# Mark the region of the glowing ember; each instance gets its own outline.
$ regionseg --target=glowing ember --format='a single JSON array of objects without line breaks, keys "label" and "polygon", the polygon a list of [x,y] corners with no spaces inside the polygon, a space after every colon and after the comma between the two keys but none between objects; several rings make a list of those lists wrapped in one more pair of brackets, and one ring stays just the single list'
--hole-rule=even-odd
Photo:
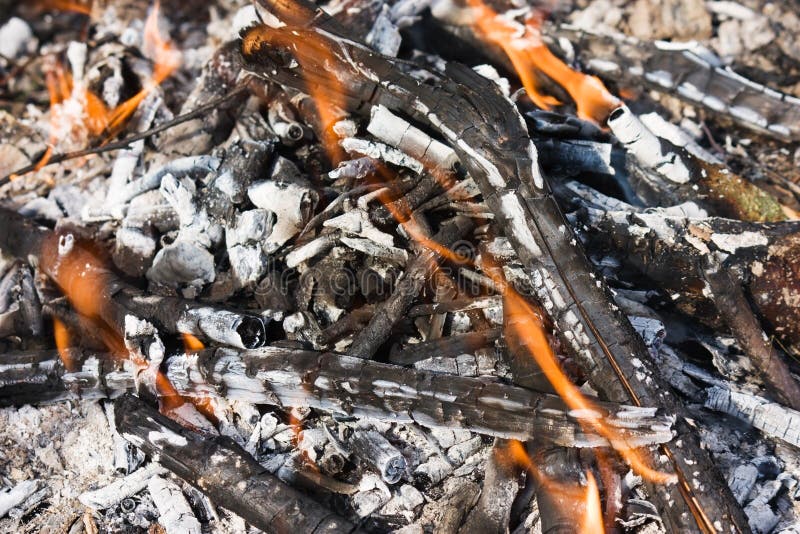
[{"label": "glowing ember", "polygon": [[513,65],[528,95],[537,106],[543,109],[548,109],[559,103],[557,99],[541,93],[536,77],[537,72],[546,75],[564,88],[576,104],[579,117],[600,123],[604,122],[612,110],[620,105],[620,101],[609,92],[598,78],[575,71],[554,55],[543,42],[538,20],[528,20],[525,25],[499,15],[479,0],[468,0],[476,14],[475,27],[479,35],[487,41],[501,47]]}]

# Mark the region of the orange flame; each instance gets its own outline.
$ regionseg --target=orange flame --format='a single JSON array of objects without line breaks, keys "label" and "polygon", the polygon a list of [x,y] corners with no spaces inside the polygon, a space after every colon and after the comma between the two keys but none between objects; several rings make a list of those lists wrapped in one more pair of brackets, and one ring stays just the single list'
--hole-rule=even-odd
[{"label": "orange flame", "polygon": [[[114,357],[131,361],[142,369],[148,367],[148,362],[125,347],[123,336],[116,325],[107,323],[106,318],[115,316],[114,304],[111,299],[114,276],[99,255],[83,243],[79,243],[70,236],[53,235],[44,240],[40,256],[40,264],[43,271],[48,273],[64,294],[77,313],[86,318]],[[186,402],[160,369],[155,376],[155,388],[159,398],[161,411],[167,415]],[[70,344],[67,330],[57,318],[54,322],[55,342],[66,368],[70,370],[74,363],[69,357],[68,349]],[[195,405],[202,414],[213,420],[213,409],[208,405],[208,401],[198,400]],[[202,343],[191,335],[185,333],[184,340],[189,345],[202,347]]]},{"label": "orange flame", "polygon": [[469,0],[470,5],[476,12],[475,29],[481,38],[502,48],[512,64],[532,101],[539,107],[546,110],[559,103],[557,99],[541,93],[536,77],[537,72],[546,75],[564,88],[576,104],[579,117],[600,123],[604,122],[612,110],[619,106],[620,101],[608,91],[598,78],[575,71],[554,55],[542,41],[539,21],[531,18],[523,25],[499,15],[480,0]]},{"label": "orange flame", "polygon": [[205,349],[205,346],[199,339],[193,335],[188,333],[182,333],[181,335],[186,353],[195,352]]},{"label": "orange flame", "polygon": [[[277,46],[297,50],[294,56],[299,63],[306,83],[305,92],[311,97],[318,116],[321,130],[316,132],[327,153],[329,158],[334,165],[343,159],[343,153],[339,143],[339,137],[332,128],[341,116],[341,110],[346,107],[342,95],[342,82],[336,77],[335,72],[319,68],[320,64],[337,64],[338,62],[322,37],[312,32],[305,32],[302,39],[290,34],[265,26],[259,26],[250,30],[243,36],[242,49],[245,54],[250,54],[262,46]],[[320,77],[325,80],[321,82],[311,77]]]},{"label": "orange flame", "polygon": [[58,353],[65,369],[69,372],[77,371],[74,359],[72,357],[69,351],[71,344],[69,332],[64,323],[55,317],[53,321],[54,337]]},{"label": "orange flame", "polygon": [[138,93],[118,106],[109,115],[107,125],[109,132],[109,138],[117,134],[127,120],[134,112],[145,97],[155,88],[159,85],[177,69],[181,60],[180,53],[174,48],[169,40],[162,37],[158,27],[160,4],[159,0],[156,0],[145,24],[144,33],[144,51],[154,62],[153,71],[150,78]]},{"label": "orange flame", "polygon": [[592,472],[586,472],[587,482],[584,499],[585,505],[585,513],[580,523],[580,534],[602,534],[604,530],[603,518],[601,502],[598,486]]},{"label": "orange flame", "polygon": [[90,15],[92,10],[93,1],[91,0],[87,2],[82,1],[60,0],[39,0],[38,4],[41,9],[65,11],[77,13],[86,15]]},{"label": "orange flame", "polygon": [[507,443],[503,456],[499,459],[509,461],[528,472],[539,484],[545,487],[550,494],[558,498],[553,500],[565,508],[561,512],[566,515],[579,511],[583,514],[578,523],[577,531],[581,534],[601,534],[605,532],[600,494],[597,483],[591,471],[586,471],[587,486],[583,487],[579,484],[571,484],[548,478],[535,465],[520,441],[512,440]]},{"label": "orange flame", "polygon": [[[48,145],[45,153],[36,165],[35,170],[39,170],[48,163],[59,141],[65,134],[82,125],[91,136],[96,137],[107,130],[109,138],[114,137],[148,94],[174,72],[180,64],[180,54],[173,47],[170,41],[161,36],[158,28],[159,2],[156,1],[145,23],[143,42],[144,53],[154,61],[153,72],[139,92],[112,110],[108,109],[101,98],[85,87],[75,85],[70,75],[59,61],[45,73],[46,83],[50,99],[50,128]],[[45,2],[47,7],[58,9],[90,13],[91,7],[84,4],[60,0]],[[81,108],[83,113],[68,117],[63,111],[63,106],[68,99]]]},{"label": "orange flame", "polygon": [[[520,343],[535,360],[550,383],[571,410],[602,413],[569,379],[560,366],[549,344],[541,322],[535,310],[527,300],[512,288],[496,273],[497,269],[485,269],[496,274],[490,275],[498,286],[503,287],[504,304],[509,314],[515,320],[506,325],[507,329],[513,329],[513,333]],[[649,466],[639,451],[627,445],[623,437],[618,430],[608,425],[600,418],[587,418],[583,423],[608,441],[612,446],[631,466],[635,471],[648,480],[658,483],[670,483],[676,480],[674,475],[655,470]]]}]

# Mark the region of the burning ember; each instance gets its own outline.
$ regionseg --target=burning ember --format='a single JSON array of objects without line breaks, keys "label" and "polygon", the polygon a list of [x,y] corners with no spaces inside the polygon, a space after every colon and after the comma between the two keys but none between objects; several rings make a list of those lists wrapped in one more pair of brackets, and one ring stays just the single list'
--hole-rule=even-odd
[{"label": "burning ember", "polygon": [[[0,17],[0,251],[0,457],[0,530],[219,532],[674,532],[788,532],[799,515],[800,386],[798,377],[798,199],[791,144],[800,140],[800,101],[793,95],[792,20],[780,2],[760,11],[731,2],[605,5],[599,0],[552,12],[474,0],[382,1],[233,0],[209,5],[48,1],[14,7]],[[758,85],[724,65],[762,76]]]}]

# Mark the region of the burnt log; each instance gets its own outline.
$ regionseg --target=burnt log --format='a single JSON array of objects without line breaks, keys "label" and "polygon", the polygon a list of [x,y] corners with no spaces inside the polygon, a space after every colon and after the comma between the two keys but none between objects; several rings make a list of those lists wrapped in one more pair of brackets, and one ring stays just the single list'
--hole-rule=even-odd
[{"label": "burnt log", "polygon": [[[459,428],[504,438],[529,439],[535,436],[567,446],[588,447],[607,445],[606,440],[584,429],[581,424],[582,418],[597,415],[571,412],[558,397],[486,380],[420,371],[337,354],[273,347],[247,351],[219,349],[179,355],[168,358],[166,376],[183,397],[205,400],[219,396],[227,399],[285,407],[312,407],[327,412],[401,423],[416,423],[428,427]],[[9,354],[0,368],[0,406],[53,402],[67,399],[113,397],[135,388],[134,370],[124,366],[106,354],[74,349],[68,354],[76,371],[69,373],[54,351]],[[600,402],[599,409],[608,424],[619,429],[623,440],[632,447],[668,441],[671,437],[671,416],[658,414],[653,410]]]},{"label": "burnt log", "polygon": [[115,401],[116,424],[120,435],[152,457],[157,457],[161,465],[200,490],[214,502],[234,512],[256,527],[267,532],[289,533],[298,529],[302,532],[353,532],[357,530],[352,523],[328,510],[315,501],[284,483],[270,473],[229,437],[206,438],[185,429],[132,395],[124,395]]},{"label": "burnt log", "polygon": [[8,208],[0,208],[0,226],[6,230],[0,237],[0,250],[23,259],[36,266],[64,292],[77,312],[94,321],[99,329],[108,331],[115,343],[120,343],[125,334],[126,320],[130,317],[146,317],[168,332],[190,334],[226,345],[248,348],[260,346],[265,342],[265,323],[257,316],[172,296],[150,295],[124,282],[106,266],[102,253],[93,244],[81,240],[70,231],[53,231],[38,225]]}]

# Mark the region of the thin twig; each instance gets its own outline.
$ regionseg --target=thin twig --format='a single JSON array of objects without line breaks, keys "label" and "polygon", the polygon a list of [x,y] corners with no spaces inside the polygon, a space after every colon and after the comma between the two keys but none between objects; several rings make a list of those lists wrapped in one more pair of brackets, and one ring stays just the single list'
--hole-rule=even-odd
[{"label": "thin twig", "polygon": [[[247,83],[242,83],[223,96],[213,100],[207,104],[143,132],[131,136],[116,142],[85,149],[53,155],[44,166],[52,165],[68,160],[127,148],[132,143],[144,139],[202,115],[205,113],[223,106],[242,94],[248,91]],[[32,163],[0,178],[0,186],[9,183],[12,179],[37,170],[38,163]]]}]

